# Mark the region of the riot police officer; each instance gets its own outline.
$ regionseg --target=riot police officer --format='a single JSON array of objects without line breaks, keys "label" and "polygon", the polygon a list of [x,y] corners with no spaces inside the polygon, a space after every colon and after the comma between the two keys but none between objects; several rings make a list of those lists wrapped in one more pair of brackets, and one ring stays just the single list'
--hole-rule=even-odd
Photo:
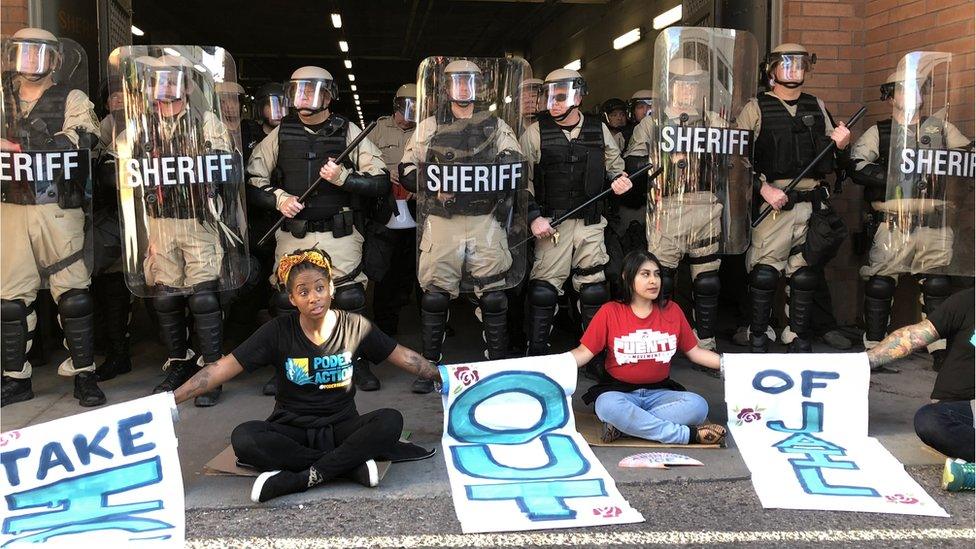
[{"label": "riot police officer", "polygon": [[632,129],[628,122],[628,105],[622,99],[616,98],[610,98],[603,102],[601,106],[601,111],[604,123],[606,124],[614,138],[616,144],[619,151],[625,151]]},{"label": "riot police officer", "polygon": [[528,289],[529,312],[527,323],[529,355],[546,354],[558,299],[565,281],[571,276],[574,289],[579,295],[579,306],[584,330],[596,312],[610,298],[603,269],[609,260],[604,239],[607,221],[602,214],[603,205],[597,202],[555,228],[549,223],[603,191],[611,180],[615,195],[621,195],[633,186],[624,171],[625,166],[615,139],[600,117],[583,115],[578,108],[586,92],[586,82],[576,70],[558,69],[547,74],[544,86],[545,104],[549,114],[526,129],[519,141],[528,163],[529,187],[534,199],[528,207],[532,233],[536,238],[535,261],[531,271]]},{"label": "riot police officer", "polygon": [[4,172],[14,165],[43,161],[31,151],[59,151],[45,156],[48,167],[36,166],[37,177],[19,171],[3,179],[1,212],[4,255],[0,264],[0,321],[2,325],[2,406],[33,398],[31,365],[26,358],[37,325],[33,308],[38,290],[48,283],[57,306],[70,357],[59,366],[58,374],[74,377],[74,395],[82,406],[98,406],[106,400],[96,381],[93,345],[93,301],[89,293],[90,273],[85,261],[86,211],[90,211],[90,175],[89,150],[98,142],[99,124],[86,91],[87,68],[82,48],[39,28],[18,29],[3,45],[2,78],[5,105],[0,149],[4,154]]},{"label": "riot police officer", "polygon": [[766,72],[773,83],[772,89],[746,104],[737,118],[739,127],[754,132],[754,165],[757,176],[754,186],[758,198],[753,203],[761,208],[767,203],[776,211],[752,230],[751,245],[747,253],[747,267],[750,271],[751,320],[750,341],[753,352],[767,352],[768,346],[767,329],[780,274],[785,273],[789,280],[789,306],[790,328],[797,336],[789,345],[790,351],[811,353],[813,296],[818,284],[816,269],[809,267],[803,253],[808,221],[815,207],[826,201],[827,191],[821,180],[835,169],[834,157],[826,156],[788,195],[782,189],[811,162],[832,139],[839,150],[847,148],[851,132],[842,124],[834,125],[821,100],[802,91],[806,74],[812,70],[816,59],[802,45],[786,43],[774,48],[767,59]]},{"label": "riot police officer", "polygon": [[635,127],[646,117],[653,114],[654,108],[655,94],[653,90],[645,89],[641,89],[633,93],[628,103],[628,113],[631,126]]},{"label": "riot police officer", "polygon": [[[332,258],[336,289],[332,304],[337,308],[362,314],[366,305],[365,285],[367,278],[363,272],[364,206],[366,200],[387,195],[390,191],[390,178],[384,167],[381,153],[367,137],[342,165],[333,161],[361,131],[353,122],[329,109],[339,92],[330,72],[320,67],[304,66],[293,72],[287,86],[287,101],[294,110],[256,146],[248,163],[249,183],[265,193],[273,194],[277,210],[287,218],[276,235],[275,264],[282,255],[301,249],[319,248],[328,250]],[[367,391],[379,389],[379,382],[365,359],[358,357],[354,371],[354,380],[359,389]],[[286,292],[282,288],[274,298],[274,308],[278,311],[291,309]],[[323,179],[316,192],[303,204],[297,200],[319,176]]]}]

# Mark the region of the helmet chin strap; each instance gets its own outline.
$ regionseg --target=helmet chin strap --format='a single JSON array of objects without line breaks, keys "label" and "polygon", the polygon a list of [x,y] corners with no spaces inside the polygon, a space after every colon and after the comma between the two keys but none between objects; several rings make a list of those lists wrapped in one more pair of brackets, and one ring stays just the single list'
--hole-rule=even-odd
[{"label": "helmet chin strap", "polygon": [[457,100],[453,100],[452,98],[452,102],[458,106],[462,108],[465,108],[473,104],[473,100],[463,100],[465,101]]},{"label": "helmet chin strap", "polygon": [[798,82],[786,81],[782,81],[774,77],[774,82],[780,85],[790,89],[794,89],[799,87],[804,84],[805,79]]},{"label": "helmet chin strap", "polygon": [[567,118],[574,110],[579,107],[575,104],[569,108],[566,112],[559,116],[551,116],[556,122],[560,122]]}]

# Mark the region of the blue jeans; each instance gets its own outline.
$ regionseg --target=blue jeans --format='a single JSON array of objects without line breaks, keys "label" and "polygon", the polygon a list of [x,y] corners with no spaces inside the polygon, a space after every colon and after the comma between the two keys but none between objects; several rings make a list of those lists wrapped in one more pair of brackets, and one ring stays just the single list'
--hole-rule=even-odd
[{"label": "blue jeans", "polygon": [[917,434],[923,443],[951,458],[960,458],[968,462],[974,462],[974,441],[976,434],[972,409],[969,401],[941,401],[925,405],[917,411],[914,417],[914,426]]},{"label": "blue jeans", "polygon": [[689,426],[701,424],[706,418],[708,410],[707,402],[700,396],[692,392],[661,389],[639,389],[629,393],[612,391],[601,394],[595,401],[595,411],[600,420],[609,423],[625,434],[636,437],[664,443],[688,444],[690,435]]}]

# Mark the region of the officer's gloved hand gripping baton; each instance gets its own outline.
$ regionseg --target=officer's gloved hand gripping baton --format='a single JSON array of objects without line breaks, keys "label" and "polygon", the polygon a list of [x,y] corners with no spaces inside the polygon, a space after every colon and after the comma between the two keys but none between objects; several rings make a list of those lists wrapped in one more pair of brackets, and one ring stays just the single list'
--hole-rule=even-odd
[{"label": "officer's gloved hand gripping baton", "polygon": [[[614,190],[610,187],[576,207],[557,219],[551,222],[550,226],[554,228],[577,213],[581,210],[604,198]],[[649,170],[653,165],[649,163],[632,174],[627,174],[627,177],[633,178],[641,176]],[[663,172],[663,167],[660,167],[647,177],[649,183]],[[536,238],[534,235],[518,243],[515,247],[523,245]]]},{"label": "officer's gloved hand gripping baton", "polygon": [[[828,154],[832,153],[836,147],[836,143],[831,139],[831,143],[822,150],[787,186],[782,189],[785,193],[792,191],[805,176]],[[845,127],[850,128],[858,123],[866,112],[866,107],[862,107],[846,122]],[[755,229],[774,209],[770,206],[766,206],[765,208],[751,225]]]},{"label": "officer's gloved hand gripping baton", "polygon": [[[373,121],[363,129],[361,133],[355,137],[351,143],[333,161],[338,165],[347,158],[376,126],[376,121]],[[286,219],[286,216],[282,215],[277,221],[264,235],[258,242],[257,246],[262,246],[279,229]],[[304,204],[308,197],[317,189],[318,185],[324,180],[320,177],[315,180],[303,194],[298,198],[298,202]]]}]

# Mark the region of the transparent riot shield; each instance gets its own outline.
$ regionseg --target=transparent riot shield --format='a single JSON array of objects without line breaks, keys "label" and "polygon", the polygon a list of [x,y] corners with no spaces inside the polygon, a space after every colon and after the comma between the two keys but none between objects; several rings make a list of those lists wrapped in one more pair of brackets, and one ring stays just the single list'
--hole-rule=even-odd
[{"label": "transparent riot shield", "polygon": [[0,193],[3,242],[2,255],[5,294],[22,294],[53,286],[61,290],[86,286],[92,263],[92,203],[91,150],[98,142],[99,126],[88,95],[88,70],[86,53],[78,43],[66,38],[40,37],[36,29],[25,29],[2,39],[2,132],[0,136]]},{"label": "transparent riot shield", "polygon": [[520,85],[530,72],[528,64],[520,58],[460,58],[430,57],[421,62],[418,74],[418,124],[415,136],[417,145],[418,247],[418,278],[424,290],[438,289],[449,293],[486,291],[513,287],[523,279],[526,267],[526,247],[515,245],[527,235],[526,165],[517,140],[523,122]]},{"label": "transparent riot shield", "polygon": [[886,199],[872,206],[884,213],[885,222],[879,227],[871,254],[872,263],[883,264],[886,272],[972,276],[974,272],[974,173],[976,158],[973,151],[974,114],[972,101],[958,101],[958,91],[966,88],[965,73],[972,70],[951,65],[952,54],[940,52],[911,52],[903,57],[897,67],[893,102]]},{"label": "transparent riot shield", "polygon": [[118,163],[119,213],[122,230],[123,261],[127,284],[137,296],[153,296],[161,293],[190,294],[201,289],[224,291],[239,288],[247,277],[248,257],[244,193],[244,172],[237,121],[224,119],[228,108],[222,108],[221,84],[236,82],[235,60],[223,48],[191,46],[130,46],[116,49],[109,58],[110,90],[121,92],[123,99],[116,118],[125,124],[115,140]]},{"label": "transparent riot shield", "polygon": [[652,124],[649,162],[664,169],[663,174],[648,184],[648,211],[647,230],[649,247],[668,267],[674,267],[685,254],[692,263],[714,261],[716,254],[735,254],[745,252],[749,242],[749,213],[751,197],[750,171],[752,148],[752,132],[736,128],[734,117],[756,92],[757,41],[749,32],[735,30],[697,27],[670,27],[660,33],[655,42],[653,77],[659,99],[656,110],[643,124]]}]

